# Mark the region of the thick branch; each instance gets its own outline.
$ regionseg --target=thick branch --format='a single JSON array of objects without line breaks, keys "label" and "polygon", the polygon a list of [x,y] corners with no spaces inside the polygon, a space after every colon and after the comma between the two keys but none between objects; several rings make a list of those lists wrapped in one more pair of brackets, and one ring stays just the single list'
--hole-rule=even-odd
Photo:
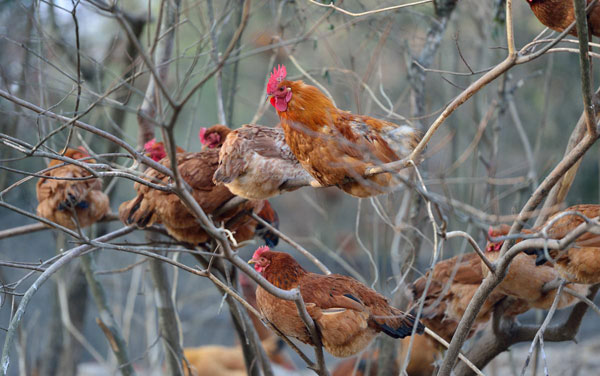
[{"label": "thick branch", "polygon": [[[459,351],[463,344],[476,316],[484,302],[492,291],[504,278],[511,261],[520,251],[526,248],[531,240],[526,240],[509,249],[515,241],[510,239],[504,242],[500,252],[501,256],[496,263],[496,273],[488,275],[477,290],[466,310],[458,326],[440,370],[438,376],[449,376]],[[580,144],[565,157],[544,180],[538,187],[520,212],[508,235],[514,235],[521,230],[525,222],[554,185],[585,153],[597,140],[586,135]],[[559,245],[574,240],[567,237],[560,240]],[[551,240],[542,240],[552,247]],[[581,230],[579,226],[573,233]]]},{"label": "thick branch", "polygon": [[[561,204],[566,197],[577,173],[581,160],[580,160],[565,173],[565,174],[551,190],[546,199],[534,226],[535,227],[541,226],[555,211],[554,207]],[[570,136],[567,147],[564,154],[565,157],[576,145],[580,143],[586,133],[586,116],[584,111]],[[596,117],[600,106],[600,89],[598,89],[592,98]]]},{"label": "thick branch", "polygon": [[[153,59],[156,65],[152,62],[135,37],[121,14],[116,13],[118,19],[130,38],[130,42],[134,45],[152,73],[146,89],[144,99],[138,111],[138,144],[141,146],[154,137],[154,127],[151,120],[157,117],[156,111],[160,111],[161,105],[159,98],[159,89],[171,106],[176,106],[165,86],[169,68],[168,62],[171,58],[175,39],[175,28],[180,6],[180,1],[164,1],[165,13],[160,24],[160,30],[166,35],[158,41]],[[183,353],[177,311],[171,296],[171,288],[165,267],[161,261],[151,257],[149,262],[155,297],[155,301],[158,317],[158,325],[166,360],[165,363],[168,375],[183,375],[182,362]],[[147,239],[154,239],[155,234],[148,234]],[[178,175],[175,163],[173,175]]]},{"label": "thick branch", "polygon": [[[500,353],[505,351],[511,346],[517,343],[532,341],[539,328],[537,325],[522,325],[513,318],[507,318],[501,315],[506,307],[513,303],[511,299],[504,299],[496,308],[494,314],[494,325],[490,326],[484,331],[482,336],[475,342],[467,353],[467,357],[479,368],[483,368]],[[589,306],[584,302],[580,302],[574,306],[569,315],[563,322],[547,328],[544,334],[544,341],[556,342],[569,341],[574,340],[578,332],[583,318]],[[458,364],[455,370],[457,376],[470,376],[474,374],[469,368],[462,364]],[[600,285],[595,285],[590,290],[587,296],[588,299],[593,299],[597,292]]]},{"label": "thick branch", "polygon": [[579,44],[580,69],[584,110],[588,133],[591,137],[595,136],[597,132],[594,112],[594,108],[592,104],[592,87],[590,71],[590,58],[588,54],[589,50],[589,33],[586,10],[586,0],[573,0],[574,6]]}]

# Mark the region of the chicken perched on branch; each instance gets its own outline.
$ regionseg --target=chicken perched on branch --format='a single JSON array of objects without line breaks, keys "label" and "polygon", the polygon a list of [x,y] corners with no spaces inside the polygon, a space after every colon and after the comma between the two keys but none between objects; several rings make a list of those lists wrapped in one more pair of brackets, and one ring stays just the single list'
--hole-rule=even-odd
[{"label": "chicken perched on branch", "polygon": [[[571,24],[575,21],[575,15],[574,11],[573,0],[527,0],[533,12],[540,22],[547,27],[558,32],[562,32]],[[600,7],[597,3],[588,13],[588,25],[592,34],[596,36],[600,36]],[[577,36],[577,31],[575,26],[569,34]],[[588,5],[593,0],[587,0]]]},{"label": "chicken perched on branch", "polygon": [[[271,362],[289,370],[292,370],[296,368],[288,354],[283,350],[285,346],[285,342],[265,326],[259,317],[255,316],[252,312],[248,311],[250,317],[258,335],[260,340],[263,341],[263,346],[270,345],[273,341],[277,341],[277,351],[270,351],[265,346],[265,349],[271,361]],[[244,299],[253,307],[259,310],[256,301],[256,290],[257,286],[255,282],[242,273],[238,273],[238,278]]]},{"label": "chicken perched on branch", "polygon": [[[593,284],[600,283],[600,235],[597,228],[595,232],[586,232],[577,238],[574,245],[564,250],[549,250],[548,254],[554,262],[554,267],[565,280],[576,283],[587,284]],[[553,239],[562,239],[570,232],[585,222],[584,218],[576,214],[566,214],[568,212],[577,212],[590,219],[596,218],[600,216],[600,205],[590,204],[584,204],[570,207],[552,216],[548,221],[557,219],[548,231],[548,236]],[[543,249],[539,249],[532,252],[537,254],[536,265],[543,264],[548,261],[546,254]],[[557,216],[565,214],[561,218]]]},{"label": "chicken perched on branch", "polygon": [[[421,323],[416,323],[414,317],[391,306],[385,297],[352,278],[338,274],[324,275],[307,272],[287,253],[269,251],[269,247],[260,247],[256,251],[249,263],[255,263],[255,268],[268,281],[279,288],[286,290],[298,288],[306,305],[306,309],[318,327],[324,348],[335,357],[346,357],[355,354],[365,348],[378,333],[382,332],[394,338],[402,338],[412,334],[413,326],[417,325],[416,332],[421,335],[425,328]],[[295,303],[277,298],[259,286],[256,293],[257,303],[264,316],[285,334],[308,344],[314,344],[304,323],[299,316]]]},{"label": "chicken perched on branch", "polygon": [[[532,308],[549,309],[556,295],[556,288],[547,291],[544,287],[547,283],[554,281],[560,276],[557,270],[550,264],[541,265],[536,267],[536,261],[535,257],[521,253],[514,257],[502,282],[496,287],[494,291],[527,301]],[[486,247],[486,256],[491,261],[495,261],[499,258],[502,242],[493,243],[489,242]],[[559,309],[565,308],[578,302],[578,299],[567,293],[563,293],[560,298],[558,305]],[[490,238],[495,238],[507,235],[510,228],[509,226],[501,226],[498,228],[490,228],[488,234]],[[586,295],[588,291],[588,285],[570,284],[566,286],[583,295]],[[485,276],[487,276],[488,271],[486,266],[482,263],[481,267]]]},{"label": "chicken perched on branch", "polygon": [[269,128],[251,124],[247,124],[229,134],[220,150],[219,157],[219,166],[214,175],[215,184],[223,183],[233,193],[239,196],[250,199],[264,199],[278,195],[284,191],[298,188],[300,183],[309,183],[312,179],[300,164],[286,143],[284,133],[281,128]]},{"label": "chicken perched on branch", "polygon": [[267,93],[280,118],[287,144],[305,169],[314,177],[319,184],[326,186],[335,185],[350,194],[359,197],[367,197],[387,192],[398,182],[390,172],[364,177],[367,169],[407,157],[414,149],[421,138],[421,133],[407,125],[400,125],[366,116],[353,114],[336,108],[330,99],[315,87],[305,84],[301,81],[286,81],[286,70],[283,65],[273,70],[267,86]]},{"label": "chicken perched on branch", "polygon": [[[37,214],[70,229],[76,229],[78,223],[80,227],[89,226],[103,217],[110,209],[108,196],[101,191],[102,185],[100,179],[92,178],[90,172],[78,165],[68,164],[55,168],[44,173],[48,178],[42,178],[37,182],[36,191],[38,201]],[[77,149],[67,149],[64,155],[72,159],[81,159],[89,156],[86,150],[81,147]],[[57,166],[66,162],[59,160],[52,160],[47,167]],[[85,163],[95,163],[94,159],[87,159]]]},{"label": "chicken perched on branch", "polygon": [[[536,255],[535,266],[550,266],[545,262],[553,261],[555,269],[563,279],[570,282],[584,284],[593,284],[600,283],[600,235],[596,232],[584,232],[569,248],[561,250],[547,250],[551,260],[547,259],[544,249],[528,250],[524,253]],[[590,219],[600,216],[600,205],[590,204],[583,204],[570,207],[553,215],[545,224],[535,229],[522,231],[525,235],[539,232],[550,223],[553,222],[547,231],[548,238],[558,240],[562,239],[586,220],[578,213]],[[500,231],[507,235],[510,226],[502,226]],[[499,249],[503,242],[495,243],[495,247]],[[490,235],[503,235],[491,230]],[[518,238],[517,242],[522,241]]]},{"label": "chicken perched on branch", "polygon": [[[427,281],[431,277],[431,281],[426,293],[422,314],[422,320],[428,327],[448,341],[450,341],[467,307],[483,279],[483,274],[480,265],[481,261],[478,255],[473,252],[457,256],[437,263],[433,269],[415,281],[411,286],[413,297],[413,304],[418,307],[421,298],[425,292]],[[484,303],[476,318],[469,335],[471,336],[490,320],[494,305],[507,295],[497,292],[493,292]],[[512,316],[529,310],[529,305],[516,304],[511,311]],[[414,307],[413,314],[418,309]]]},{"label": "chicken perched on branch", "polygon": [[[137,193],[135,198],[122,204],[119,209],[120,217],[125,224],[134,224],[140,228],[144,228],[155,223],[162,223],[172,237],[180,241],[196,245],[206,242],[211,238],[201,227],[194,216],[174,193],[157,190],[140,183],[135,183],[134,187]],[[192,189],[192,195],[197,202],[207,215],[214,214],[235,196],[224,186],[215,186],[212,182],[212,176],[217,167],[219,149],[208,149],[198,153],[189,153],[181,152],[176,155],[178,169],[182,178]],[[268,221],[274,221],[277,217],[268,201],[248,201],[240,205],[217,215],[212,218],[218,226],[222,224],[233,233],[237,242],[252,239],[259,224],[247,214],[254,212]],[[144,173],[148,181],[168,185],[173,183],[171,178],[149,167]],[[149,150],[152,156],[159,156],[164,154],[164,147],[157,143],[152,143],[153,149]],[[263,234],[267,244],[276,244],[278,237],[267,231]],[[171,164],[168,158],[163,158],[159,162],[169,169]]]}]

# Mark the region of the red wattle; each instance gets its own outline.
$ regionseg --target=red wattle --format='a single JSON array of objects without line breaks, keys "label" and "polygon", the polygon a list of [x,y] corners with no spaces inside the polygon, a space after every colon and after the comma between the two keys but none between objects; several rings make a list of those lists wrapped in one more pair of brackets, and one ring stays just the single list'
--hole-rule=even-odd
[{"label": "red wattle", "polygon": [[281,112],[285,112],[287,109],[287,103],[285,100],[285,98],[276,98],[275,101],[275,107],[277,111]]}]

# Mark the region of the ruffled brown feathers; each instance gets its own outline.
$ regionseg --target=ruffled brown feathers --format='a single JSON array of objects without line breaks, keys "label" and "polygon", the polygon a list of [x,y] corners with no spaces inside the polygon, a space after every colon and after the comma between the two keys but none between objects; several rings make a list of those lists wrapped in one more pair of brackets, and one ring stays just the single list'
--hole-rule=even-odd
[{"label": "ruffled brown feathers", "polygon": [[282,112],[278,111],[277,112],[281,119],[285,119],[287,122],[298,123],[312,131],[318,131],[323,125],[333,121],[332,116],[337,110],[332,101],[317,88],[311,85],[307,85],[302,81],[289,81],[285,80],[282,84],[292,89],[292,98],[288,105],[287,111]]},{"label": "ruffled brown feathers", "polygon": [[[39,178],[36,187],[36,193],[38,201],[37,214],[70,229],[74,229],[78,226],[83,227],[89,226],[99,220],[110,210],[108,196],[102,192],[102,185],[99,179],[91,178],[91,173],[82,167],[67,163],[63,166],[57,167],[43,174],[49,178]],[[74,159],[79,159],[90,156],[84,149],[67,149],[65,156]],[[49,163],[49,167],[58,166],[66,162],[55,159]],[[84,163],[94,163],[94,159],[88,159]]]},{"label": "ruffled brown feathers", "polygon": [[274,91],[273,103],[280,118],[287,144],[302,165],[321,186],[336,186],[355,197],[367,197],[389,192],[401,182],[388,173],[364,177],[366,169],[401,159],[409,155],[421,139],[421,133],[407,125],[399,125],[386,121],[337,109],[329,98],[313,86],[307,85],[300,81],[292,81],[282,80]]},{"label": "ruffled brown feathers", "polygon": [[303,168],[286,143],[284,133],[281,128],[270,128],[251,124],[247,124],[229,134],[220,150],[219,157],[219,166],[213,177],[214,183],[226,185],[233,194],[250,199],[265,199],[280,194],[285,190],[290,190],[289,186],[294,186],[293,182],[303,182],[310,181],[311,177]]},{"label": "ruffled brown feathers", "polygon": [[[541,23],[549,28],[558,32],[564,31],[569,25],[575,21],[573,2],[570,0],[527,0],[533,12]],[[593,35],[600,36],[600,7],[597,3],[594,8],[588,13],[588,24]],[[574,27],[569,34],[577,36],[576,28]],[[588,5],[593,0],[587,0]]]},{"label": "ruffled brown feathers", "polygon": [[[192,244],[197,244],[207,242],[210,237],[197,222],[195,217],[175,194],[156,190],[145,185],[137,183],[133,186],[137,192],[137,197],[122,204],[120,208],[120,217],[127,224],[135,224],[139,227],[145,227],[153,223],[158,222],[163,224],[171,236],[180,241]],[[218,149],[208,149],[198,153],[183,153],[177,154],[177,166],[182,177],[192,189],[192,195],[201,208],[209,215],[217,211],[234,196],[224,185],[215,186],[212,181],[212,177],[218,165]],[[248,201],[233,209],[212,218],[218,226],[223,225],[234,233],[235,238],[239,242],[251,239],[254,235],[256,227],[258,223],[246,214],[250,212],[260,212],[264,206],[264,201]],[[171,178],[150,168],[145,171],[148,180],[165,184],[171,183]],[[159,162],[170,169],[170,161],[166,158]]]},{"label": "ruffled brown feathers", "polygon": [[[391,306],[385,297],[350,277],[336,274],[324,275],[306,272],[289,254],[258,248],[251,261],[267,280],[278,287],[288,289],[295,287],[299,288],[309,314],[319,327],[323,345],[328,352],[337,357],[345,357],[350,356],[364,349],[378,333],[382,332],[394,338],[401,338],[411,335],[414,325],[418,334],[424,333],[424,325],[417,323],[413,317]],[[257,290],[257,302],[265,317],[286,334],[308,344],[313,344],[304,324],[300,318],[294,303],[275,297],[259,286]]]},{"label": "ruffled brown feathers", "polygon": [[263,273],[264,278],[268,280],[272,284],[282,289],[288,290],[298,286],[298,284],[302,278],[308,273],[300,264],[289,255],[285,253],[268,251],[263,254],[263,256],[270,260],[270,264]]}]

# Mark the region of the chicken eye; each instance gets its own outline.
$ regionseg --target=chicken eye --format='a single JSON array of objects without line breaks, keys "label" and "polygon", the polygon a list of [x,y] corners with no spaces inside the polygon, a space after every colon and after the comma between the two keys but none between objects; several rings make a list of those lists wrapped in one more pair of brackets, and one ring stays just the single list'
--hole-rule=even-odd
[{"label": "chicken eye", "polygon": [[283,87],[278,87],[280,88],[277,90],[282,91],[285,89]]}]

